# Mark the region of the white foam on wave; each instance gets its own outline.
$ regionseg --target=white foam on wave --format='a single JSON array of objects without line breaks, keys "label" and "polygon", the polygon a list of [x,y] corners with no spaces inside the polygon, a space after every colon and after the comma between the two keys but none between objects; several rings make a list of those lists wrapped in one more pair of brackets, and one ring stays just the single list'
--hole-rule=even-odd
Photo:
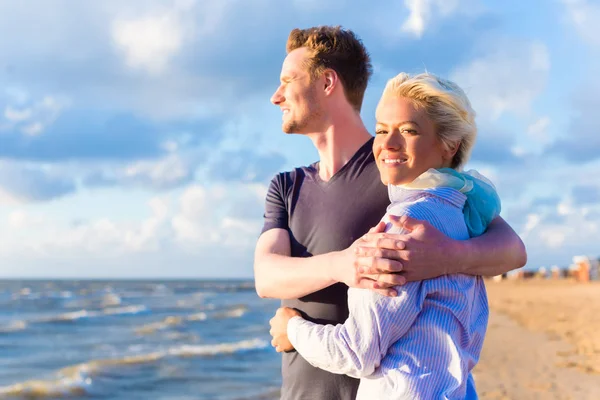
[{"label": "white foam on wave", "polygon": [[203,312],[198,312],[200,313],[193,314],[186,317],[182,316],[169,316],[161,321],[156,322],[144,325],[136,329],[137,334],[150,334],[163,330],[168,329],[169,327],[182,325],[186,322],[202,321],[207,319],[207,315]]},{"label": "white foam on wave", "polygon": [[22,320],[16,320],[18,321],[13,321],[9,323],[6,325],[0,326],[0,333],[9,333],[14,332],[21,331],[27,328],[27,322]]},{"label": "white foam on wave", "polygon": [[216,318],[238,318],[242,316],[248,311],[248,307],[244,305],[240,306],[238,306],[229,310],[224,311],[215,313],[214,316]]},{"label": "white foam on wave", "polygon": [[88,311],[84,309],[77,311],[59,314],[57,315],[39,319],[37,322],[50,322],[73,321],[86,318],[93,318],[111,315],[129,315],[136,314],[149,310],[145,305],[134,305],[132,306],[107,308],[97,311]]},{"label": "white foam on wave", "polygon": [[60,376],[52,380],[31,380],[4,387],[0,387],[0,398],[11,398],[15,396],[30,398],[61,398],[64,396],[82,396],[87,393],[87,389],[92,383],[92,379],[87,375],[85,370],[81,369],[70,376]]},{"label": "white foam on wave", "polygon": [[178,347],[169,349],[167,354],[178,356],[201,356],[223,354],[229,354],[245,350],[259,349],[267,347],[267,342],[261,339],[254,339],[246,340],[234,343],[227,343],[212,345],[182,345]]},{"label": "white foam on wave", "polygon": [[143,305],[134,305],[130,306],[111,308],[107,308],[102,311],[102,314],[107,315],[129,315],[136,314],[148,311],[147,307]]},{"label": "white foam on wave", "polygon": [[107,308],[99,311],[88,311],[84,309],[77,311],[70,312],[28,320],[17,320],[9,322],[7,325],[0,325],[0,333],[7,333],[25,330],[29,325],[40,323],[65,322],[71,322],[89,318],[93,318],[120,315],[133,315],[147,311],[147,307],[143,305],[135,305],[131,306]]},{"label": "white foam on wave", "polygon": [[105,294],[102,298],[101,305],[104,307],[119,305],[121,304],[122,300],[120,296],[114,293],[107,293],[109,294]]},{"label": "white foam on wave", "polygon": [[168,357],[214,356],[221,354],[229,354],[244,351],[263,349],[268,347],[268,343],[264,340],[256,338],[237,342],[201,345],[184,345],[172,347],[165,350],[143,354],[126,356],[120,358],[99,360],[94,360],[64,368],[58,371],[55,379],[45,380],[30,380],[8,386],[0,387],[0,398],[15,396],[25,396],[41,398],[48,397],[58,397],[70,395],[78,395],[82,396],[88,393],[91,385],[93,385],[94,377],[103,371],[109,370],[113,368],[152,363]]},{"label": "white foam on wave", "polygon": [[[187,322],[203,321],[208,319],[209,315],[203,311],[186,316],[169,316],[160,321],[144,325],[135,329],[138,334],[152,334],[158,331],[164,330],[174,326],[179,326]],[[240,305],[225,311],[219,311],[212,314],[211,317],[217,319],[234,318],[238,318],[244,315],[248,311],[248,307],[244,305]]]}]

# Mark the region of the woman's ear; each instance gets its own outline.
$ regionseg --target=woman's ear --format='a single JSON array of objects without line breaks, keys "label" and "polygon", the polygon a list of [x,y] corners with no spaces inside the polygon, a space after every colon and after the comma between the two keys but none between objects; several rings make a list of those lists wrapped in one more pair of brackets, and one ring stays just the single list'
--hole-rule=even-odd
[{"label": "woman's ear", "polygon": [[457,152],[461,144],[460,140],[459,142],[457,142],[451,143],[445,146],[444,147],[444,158],[449,161],[453,159]]}]

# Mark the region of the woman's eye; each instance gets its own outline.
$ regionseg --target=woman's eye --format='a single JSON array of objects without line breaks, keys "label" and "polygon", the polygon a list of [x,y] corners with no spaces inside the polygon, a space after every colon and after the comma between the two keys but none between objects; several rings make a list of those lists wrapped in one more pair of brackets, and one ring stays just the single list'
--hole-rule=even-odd
[{"label": "woman's eye", "polygon": [[379,134],[387,134],[387,131],[383,130],[378,130],[374,133]]}]

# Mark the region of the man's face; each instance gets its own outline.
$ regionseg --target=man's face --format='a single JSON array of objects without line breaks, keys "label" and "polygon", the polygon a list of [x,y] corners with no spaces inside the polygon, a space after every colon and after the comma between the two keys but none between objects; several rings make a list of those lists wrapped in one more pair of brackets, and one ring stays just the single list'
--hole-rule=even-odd
[{"label": "man's face", "polygon": [[320,102],[318,89],[317,89],[320,79],[316,79],[312,80],[306,64],[309,54],[307,48],[298,48],[289,53],[285,59],[282,67],[280,79],[280,85],[271,98],[271,102],[280,107],[283,113],[282,118],[282,130],[286,133],[296,133],[303,134],[315,132],[319,130],[319,123],[323,114]]}]

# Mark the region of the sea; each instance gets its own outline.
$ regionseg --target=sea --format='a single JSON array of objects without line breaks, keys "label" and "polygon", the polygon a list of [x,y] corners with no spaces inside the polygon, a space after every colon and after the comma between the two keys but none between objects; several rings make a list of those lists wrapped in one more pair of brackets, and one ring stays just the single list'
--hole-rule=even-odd
[{"label": "sea", "polygon": [[258,298],[252,281],[220,280],[216,281],[194,280],[147,281],[127,280],[0,280],[0,399],[100,399],[123,400],[145,399],[168,400],[208,399],[229,400],[271,400],[279,397],[281,356],[270,346],[269,321],[279,305],[279,301]]}]

